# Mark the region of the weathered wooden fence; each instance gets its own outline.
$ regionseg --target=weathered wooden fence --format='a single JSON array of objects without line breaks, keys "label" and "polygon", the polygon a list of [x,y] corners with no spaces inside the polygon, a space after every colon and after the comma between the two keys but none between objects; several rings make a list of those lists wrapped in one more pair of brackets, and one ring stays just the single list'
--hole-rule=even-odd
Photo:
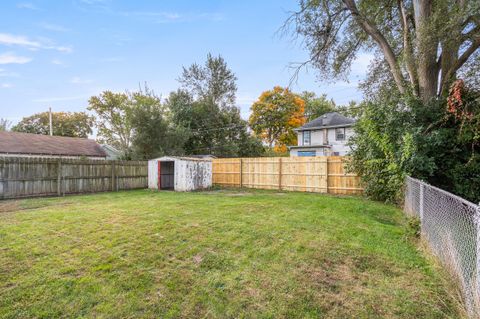
[{"label": "weathered wooden fence", "polygon": [[363,193],[363,189],[360,184],[360,180],[357,175],[346,172],[345,165],[345,158],[338,156],[326,156],[322,157],[281,157],[259,158],[239,158],[213,159],[213,183],[222,186],[288,190],[310,192],[315,192],[337,194],[346,194],[350,195]]},{"label": "weathered wooden fence", "polygon": [[7,199],[44,196],[61,196],[68,194],[88,193],[143,188],[147,188],[147,162],[141,161],[114,161],[67,159],[36,158],[2,157],[0,161],[0,199]]}]

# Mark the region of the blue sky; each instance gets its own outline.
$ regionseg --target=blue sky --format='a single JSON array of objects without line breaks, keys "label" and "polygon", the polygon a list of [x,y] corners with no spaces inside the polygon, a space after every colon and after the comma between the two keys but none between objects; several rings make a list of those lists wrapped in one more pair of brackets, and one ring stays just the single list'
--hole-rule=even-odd
[{"label": "blue sky", "polygon": [[[177,79],[183,66],[203,62],[209,52],[222,55],[238,78],[237,102],[244,118],[248,118],[250,105],[262,92],[276,85],[287,86],[293,74],[288,63],[306,60],[307,54],[298,43],[292,43],[292,38],[279,36],[277,32],[289,13],[299,7],[297,1],[264,0],[260,1],[165,1],[70,0],[66,1],[46,1],[1,1],[0,8],[2,15],[0,22],[0,117],[16,122],[25,116],[47,110],[49,106],[55,111],[85,111],[89,97],[105,90],[119,91],[134,90],[144,81],[157,93],[165,97],[179,86]],[[325,93],[339,104],[362,99],[357,87],[358,80],[363,78],[371,56],[367,54],[361,54],[353,66],[348,82],[326,83],[317,81],[313,70],[301,73],[298,82],[291,87],[295,91],[311,90],[319,94]]]}]

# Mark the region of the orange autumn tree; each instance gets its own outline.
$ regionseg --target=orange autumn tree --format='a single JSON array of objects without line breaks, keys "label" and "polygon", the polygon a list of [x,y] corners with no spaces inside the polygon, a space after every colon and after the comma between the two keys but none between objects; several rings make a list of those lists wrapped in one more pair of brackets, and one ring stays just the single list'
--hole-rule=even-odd
[{"label": "orange autumn tree", "polygon": [[286,152],[288,145],[296,145],[297,136],[293,129],[302,126],[305,122],[304,109],[305,103],[301,97],[293,93],[289,89],[277,86],[272,90],[263,92],[257,101],[252,105],[251,109],[252,113],[249,119],[249,124],[255,134],[259,137],[278,153]]}]

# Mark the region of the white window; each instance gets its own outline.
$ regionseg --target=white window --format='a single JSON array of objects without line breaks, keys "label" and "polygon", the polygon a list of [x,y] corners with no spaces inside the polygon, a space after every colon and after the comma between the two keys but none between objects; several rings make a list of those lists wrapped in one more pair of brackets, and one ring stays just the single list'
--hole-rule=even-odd
[{"label": "white window", "polygon": [[336,140],[338,141],[342,141],[345,140],[345,128],[336,128],[335,131]]},{"label": "white window", "polygon": [[309,131],[304,131],[303,134],[303,145],[310,145],[311,139],[311,132]]}]

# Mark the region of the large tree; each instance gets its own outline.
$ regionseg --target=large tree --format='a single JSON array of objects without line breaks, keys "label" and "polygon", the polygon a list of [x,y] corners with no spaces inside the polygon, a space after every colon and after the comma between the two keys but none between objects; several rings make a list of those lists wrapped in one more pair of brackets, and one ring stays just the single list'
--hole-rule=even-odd
[{"label": "large tree", "polygon": [[305,103],[299,96],[293,93],[287,88],[276,86],[272,90],[263,92],[257,101],[251,107],[252,112],[249,121],[250,126],[256,135],[263,139],[271,149],[275,146],[276,151],[282,152],[286,151],[286,146],[296,144],[296,135],[293,129],[300,126],[305,123],[304,109]]},{"label": "large tree", "polygon": [[134,132],[132,140],[132,147],[131,157],[138,159],[149,159],[159,157],[165,155],[180,155],[184,154],[183,147],[188,136],[186,131],[169,121],[167,108],[162,103],[160,97],[156,96],[150,89],[147,88],[131,94],[132,105],[133,105],[131,120],[131,124]]},{"label": "large tree", "polygon": [[[94,118],[84,112],[52,112],[52,121],[53,135],[74,137],[87,138],[89,134],[92,134],[92,127],[94,123]],[[12,128],[12,131],[38,134],[49,135],[49,112],[42,112],[24,118]]]},{"label": "large tree", "polygon": [[183,90],[179,90],[170,94],[167,104],[171,112],[171,118],[174,124],[187,132],[188,137],[184,145],[184,150],[186,154],[211,154],[223,157],[240,156],[244,157],[249,156],[260,156],[264,151],[260,141],[251,135],[248,131],[248,127],[247,122],[240,117],[240,113],[237,107],[222,108],[210,99],[196,99],[188,92]]},{"label": "large tree", "polygon": [[260,140],[248,133],[248,123],[240,117],[240,109],[235,105],[237,88],[235,75],[221,56],[215,57],[208,53],[207,59],[204,65],[192,64],[189,68],[184,67],[182,74],[178,80],[182,84],[182,88],[170,94],[167,104],[171,112],[171,119],[176,126],[184,129],[189,134],[184,146],[185,154],[211,154],[219,156],[257,156],[263,154],[264,150]]},{"label": "large tree", "polygon": [[229,69],[225,61],[221,56],[215,57],[209,53],[207,56],[207,60],[203,66],[195,63],[187,68],[183,66],[183,71],[178,80],[182,85],[182,88],[187,91],[196,99],[210,99],[212,103],[219,105],[221,107],[234,106],[235,104],[237,86],[236,83],[237,78],[231,69]]},{"label": "large tree", "polygon": [[294,13],[286,22],[286,28],[293,26],[295,34],[304,38],[304,44],[310,53],[310,59],[300,65],[311,65],[320,71],[320,75],[329,79],[342,77],[347,74],[359,51],[375,50],[381,54],[399,92],[403,94],[410,92],[427,102],[433,98],[447,94],[449,87],[462,67],[469,62],[480,63],[477,57],[480,44],[480,2],[476,0],[320,0],[300,0],[300,11]]},{"label": "large tree", "polygon": [[98,96],[94,96],[89,99],[89,103],[88,110],[92,111],[96,113],[96,125],[98,129],[97,138],[100,142],[114,146],[125,154],[127,154],[131,145],[131,140],[133,135],[133,131],[131,122],[132,110],[132,101],[130,98],[128,93],[116,93],[109,91],[104,91]]}]

